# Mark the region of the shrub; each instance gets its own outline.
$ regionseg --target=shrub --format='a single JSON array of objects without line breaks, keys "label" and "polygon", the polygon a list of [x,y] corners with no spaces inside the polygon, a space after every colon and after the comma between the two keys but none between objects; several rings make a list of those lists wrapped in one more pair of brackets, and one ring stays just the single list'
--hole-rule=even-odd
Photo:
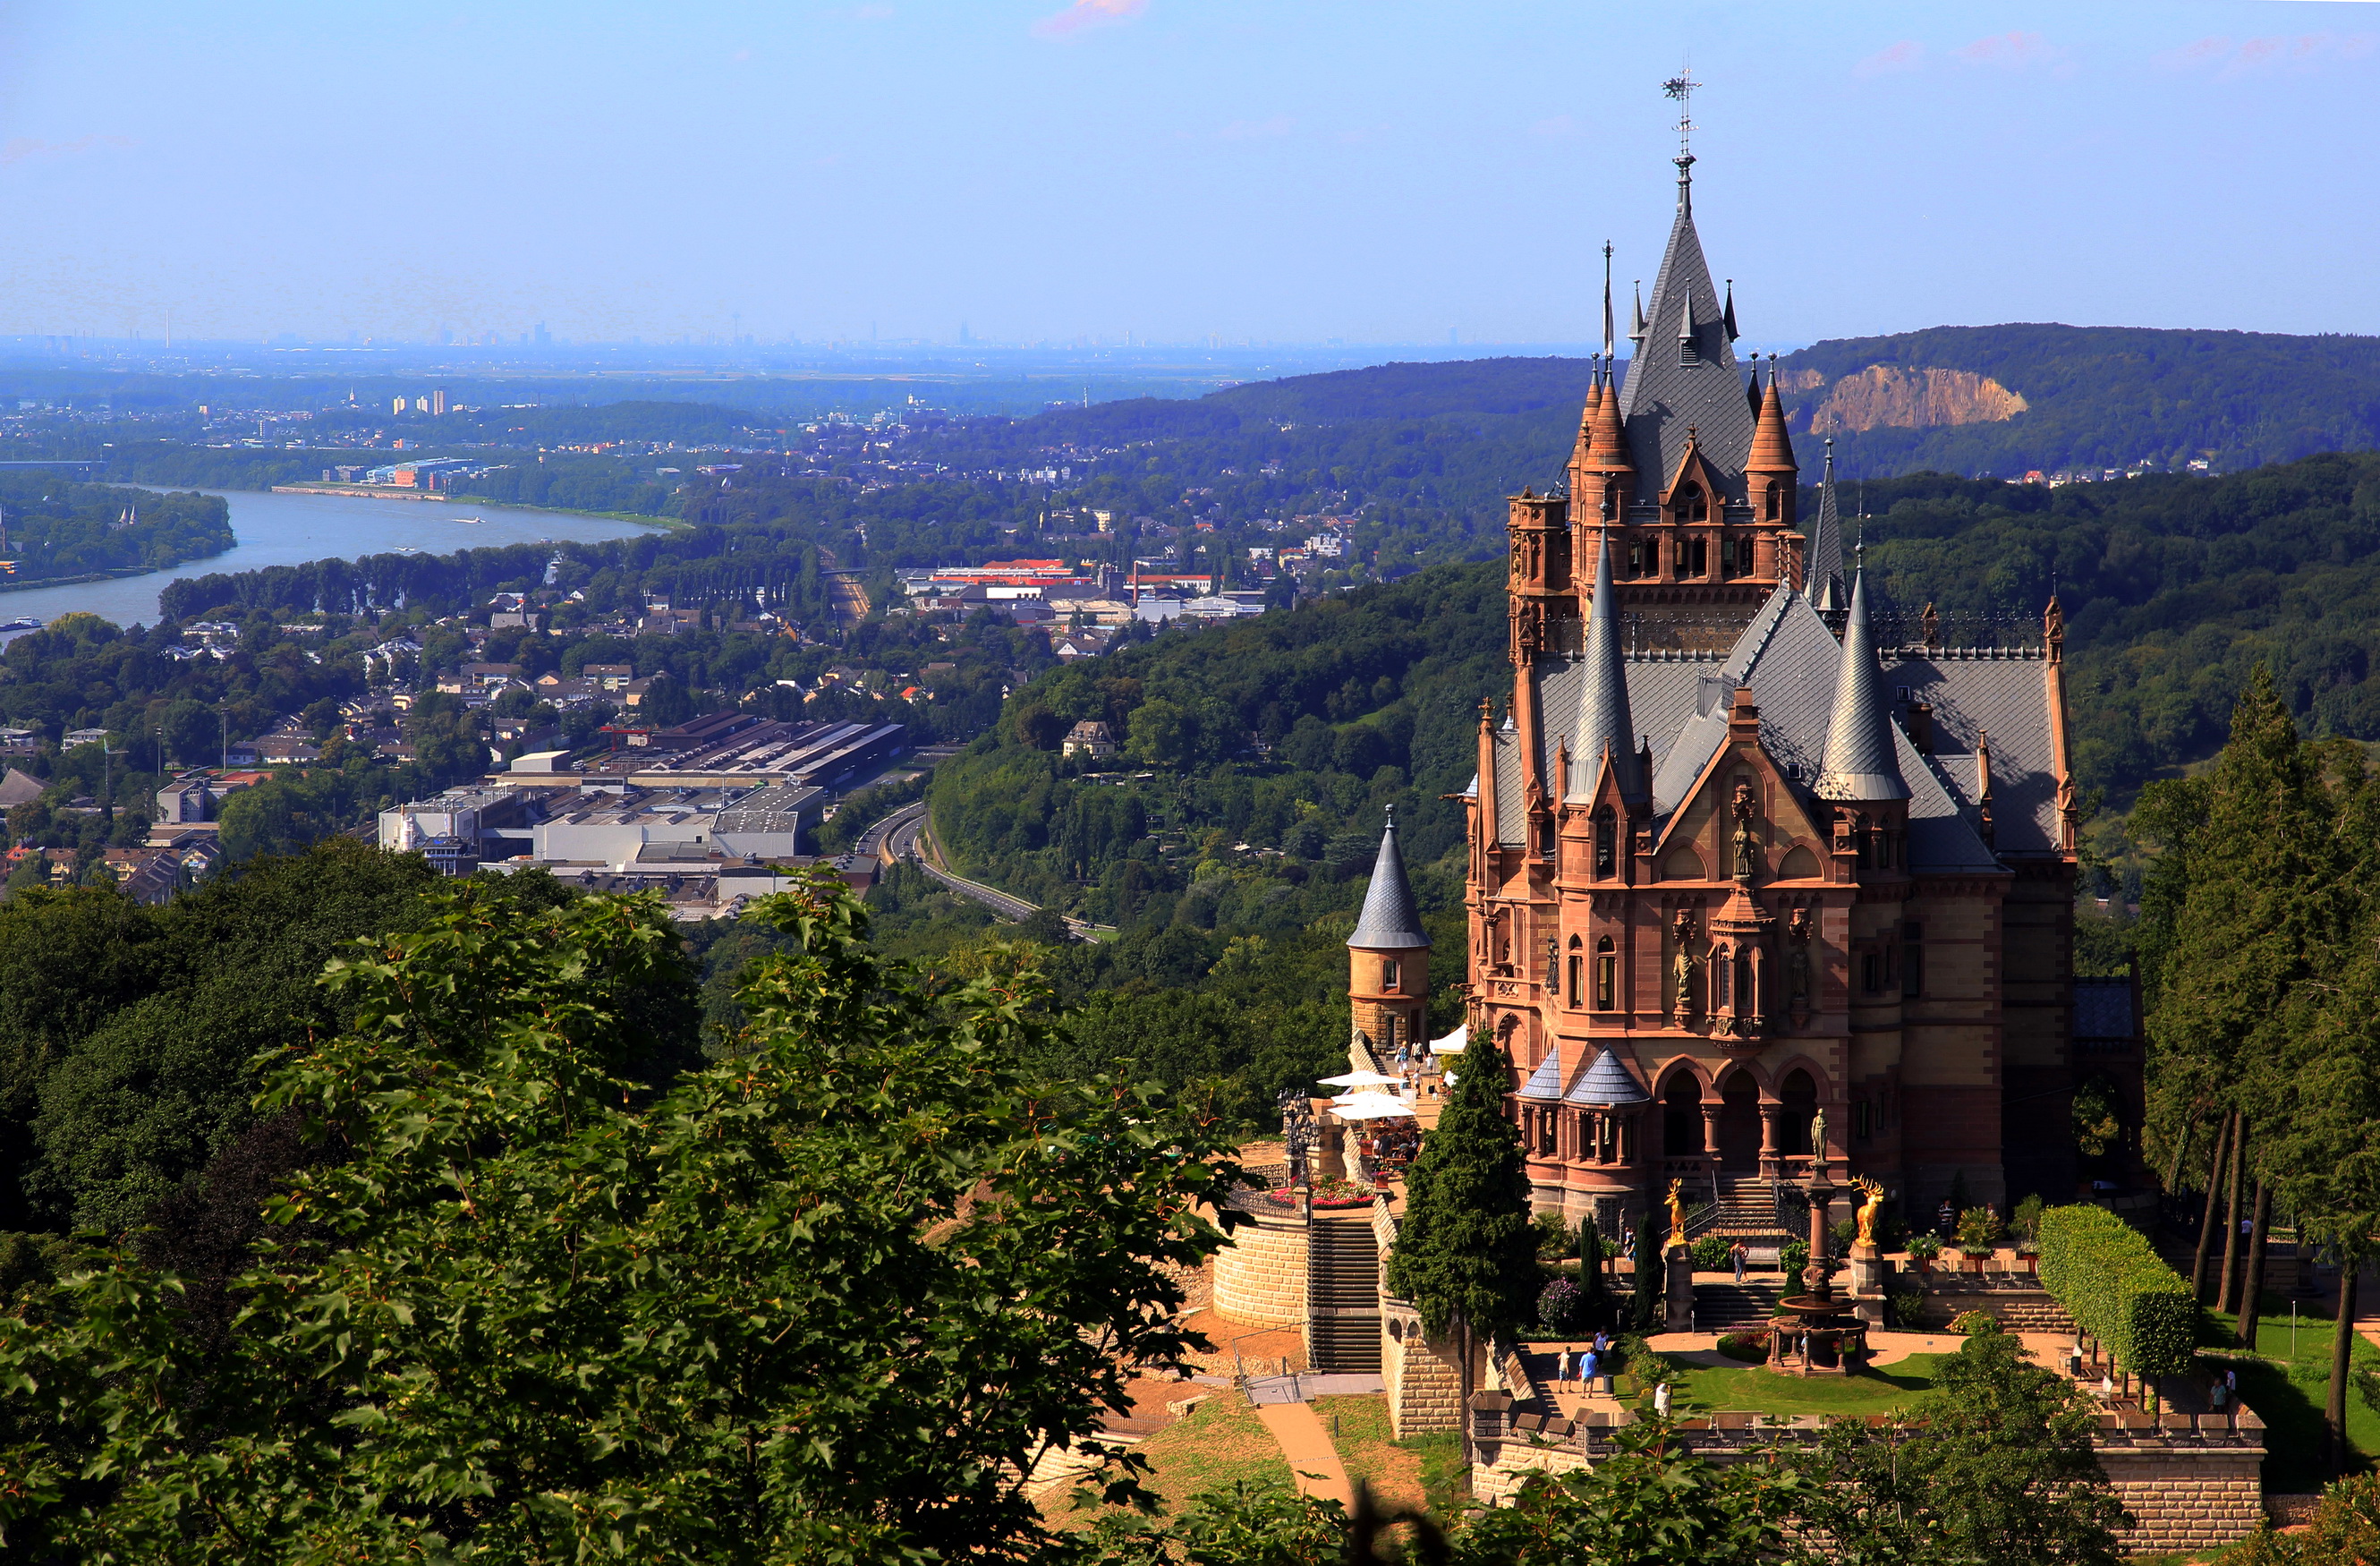
[{"label": "shrub", "polygon": [[1574,1281],[1567,1277],[1560,1277],[1547,1283],[1537,1297],[1537,1312],[1539,1322],[1548,1333],[1558,1336],[1573,1336],[1579,1329],[1585,1293]]},{"label": "shrub", "polygon": [[2018,1235],[2028,1241],[2036,1241],[2038,1237],[2038,1225],[2046,1205],[2038,1194],[2030,1194],[2012,1209],[2011,1227]]},{"label": "shrub", "polygon": [[1694,1241],[1690,1252],[1694,1267],[1698,1270],[1724,1270],[1730,1267],[1730,1241],[1725,1236],[1711,1234]]},{"label": "shrub", "polygon": [[1906,1253],[1912,1260],[1930,1261],[1938,1257],[1942,1249],[1942,1243],[1938,1236],[1929,1233],[1920,1233],[1911,1236],[1907,1243]]},{"label": "shrub", "polygon": [[1559,1213],[1546,1212],[1537,1214],[1533,1221],[1538,1256],[1546,1260],[1565,1256],[1571,1249],[1571,1235],[1566,1222]]},{"label": "shrub", "polygon": [[1989,1253],[2005,1231],[1999,1217],[1988,1207],[1975,1207],[1967,1209],[1960,1215],[1957,1225],[1958,1242],[1962,1250],[1971,1253]]},{"label": "shrub", "polygon": [[1779,1264],[1790,1281],[1796,1280],[1810,1261],[1810,1250],[1806,1241],[1791,1241],[1779,1249]]},{"label": "shrub", "polygon": [[1949,1330],[1961,1335],[1977,1336],[1999,1332],[2003,1329],[2000,1321],[1989,1312],[1977,1309],[1960,1313],[1949,1324]]},{"label": "shrub", "polygon": [[1729,1358],[1751,1364],[1767,1362],[1770,1354],[1769,1335],[1765,1331],[1733,1332],[1723,1335],[1717,1344],[1718,1352]]},{"label": "shrub", "polygon": [[1904,1329],[1913,1329],[1922,1326],[1922,1314],[1925,1296],[1915,1289],[1891,1293],[1888,1297],[1888,1305],[1893,1326]]},{"label": "shrub", "polygon": [[2038,1271],[2043,1287],[2070,1312],[2082,1330],[2107,1345],[2118,1364],[2133,1373],[2153,1376],[2176,1374],[2190,1366],[2199,1311],[2189,1284],[2160,1258],[2141,1233],[2104,1208],[2077,1205],[2046,1208],[2038,1220],[2041,1252]]}]

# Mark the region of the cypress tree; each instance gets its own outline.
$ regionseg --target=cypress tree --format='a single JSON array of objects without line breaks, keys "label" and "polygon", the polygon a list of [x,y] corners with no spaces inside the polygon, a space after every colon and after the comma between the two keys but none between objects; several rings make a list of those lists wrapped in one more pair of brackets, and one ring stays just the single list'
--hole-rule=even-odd
[{"label": "cypress tree", "polygon": [[1661,1220],[1652,1208],[1645,1209],[1636,1225],[1633,1261],[1634,1275],[1630,1315],[1632,1329],[1640,1334],[1655,1329],[1658,1305],[1662,1291],[1663,1270],[1661,1253],[1663,1235],[1656,1230]]},{"label": "cypress tree", "polygon": [[1535,1300],[1536,1247],[1527,1176],[1517,1132],[1503,1111],[1502,1099],[1512,1075],[1505,1056],[1489,1034],[1475,1027],[1438,1125],[1427,1134],[1408,1172],[1406,1205],[1388,1269],[1390,1292],[1414,1304],[1428,1338],[1455,1335],[1460,1360],[1467,1456],[1474,1339],[1511,1328],[1525,1318]]},{"label": "cypress tree", "polygon": [[1590,1213],[1582,1219],[1579,1229],[1578,1253],[1580,1261],[1580,1281],[1584,1302],[1589,1319],[1600,1326],[1605,1319],[1606,1295],[1601,1238],[1593,1217]]}]

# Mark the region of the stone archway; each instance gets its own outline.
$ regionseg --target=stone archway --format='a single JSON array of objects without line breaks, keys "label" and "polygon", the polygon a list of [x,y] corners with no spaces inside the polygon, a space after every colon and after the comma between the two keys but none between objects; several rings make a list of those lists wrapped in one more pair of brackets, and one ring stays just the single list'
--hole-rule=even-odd
[{"label": "stone archway", "polygon": [[1663,1092],[1663,1156],[1668,1159],[1689,1159],[1704,1153],[1703,1090],[1700,1081],[1691,1071],[1682,1070],[1672,1074]]},{"label": "stone archway", "polygon": [[1817,1109],[1818,1098],[1816,1085],[1807,1071],[1797,1067],[1786,1076],[1779,1088],[1780,1116],[1780,1150],[1788,1157],[1808,1157],[1811,1153],[1811,1124]]},{"label": "stone archway", "polygon": [[1722,1084],[1722,1108],[1720,1115],[1718,1157],[1721,1167],[1733,1173],[1749,1173],[1758,1170],[1762,1138],[1759,1086],[1750,1073],[1738,1066]]}]

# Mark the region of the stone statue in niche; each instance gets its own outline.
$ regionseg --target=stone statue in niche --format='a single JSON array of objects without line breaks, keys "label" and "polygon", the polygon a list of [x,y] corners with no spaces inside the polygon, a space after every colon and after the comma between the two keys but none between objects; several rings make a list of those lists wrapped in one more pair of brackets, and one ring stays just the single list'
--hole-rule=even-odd
[{"label": "stone statue in niche", "polygon": [[1940,643],[1940,620],[1935,605],[1929,601],[1925,607],[1921,617],[1925,645],[1929,653],[1937,649]]},{"label": "stone statue in niche", "polygon": [[1757,867],[1757,846],[1753,826],[1757,809],[1749,782],[1738,781],[1734,790],[1730,810],[1736,823],[1731,838],[1732,855],[1732,875],[1736,880],[1748,882],[1755,877]]},{"label": "stone statue in niche", "polygon": [[1815,1167],[1822,1168],[1827,1155],[1827,1139],[1828,1128],[1826,1113],[1821,1108],[1815,1116],[1811,1127],[1811,1146]]},{"label": "stone statue in niche", "polygon": [[1806,944],[1798,941],[1791,946],[1789,961],[1790,985],[1790,998],[1795,1008],[1806,1008],[1809,999],[1810,965]]},{"label": "stone statue in niche", "polygon": [[1673,932],[1677,949],[1673,965],[1674,1011],[1682,1017],[1693,1014],[1694,983],[1699,963],[1693,950],[1695,929],[1694,917],[1690,910],[1681,910],[1676,917]]}]

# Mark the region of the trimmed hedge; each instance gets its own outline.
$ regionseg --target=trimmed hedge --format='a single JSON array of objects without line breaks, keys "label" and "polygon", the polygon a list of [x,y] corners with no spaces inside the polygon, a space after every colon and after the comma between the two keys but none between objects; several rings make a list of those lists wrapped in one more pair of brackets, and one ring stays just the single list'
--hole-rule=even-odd
[{"label": "trimmed hedge", "polygon": [[2107,1346],[2119,1365],[2135,1374],[2159,1376],[2178,1373],[2189,1367],[2196,1340],[2198,1304],[2188,1283],[2160,1258],[2143,1235],[2109,1211],[2095,1206],[2076,1205],[2048,1208],[2040,1215],[2038,1275],[2043,1287],[2070,1312],[2082,1330]]}]

